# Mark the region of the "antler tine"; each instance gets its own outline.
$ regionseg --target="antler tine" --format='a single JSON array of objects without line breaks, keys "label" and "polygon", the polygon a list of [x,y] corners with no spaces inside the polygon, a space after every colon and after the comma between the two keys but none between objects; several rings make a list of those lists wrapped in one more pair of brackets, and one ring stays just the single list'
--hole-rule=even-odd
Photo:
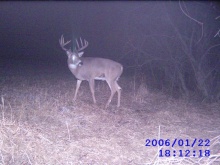
[{"label": "antler tine", "polygon": [[65,43],[63,35],[62,35],[60,39],[59,40],[60,45],[63,50],[67,51],[67,50],[64,46],[71,42],[71,40],[70,40]]},{"label": "antler tine", "polygon": [[[88,40],[87,42],[84,38],[84,44],[81,38],[80,36],[80,45],[79,44],[79,43],[76,38],[76,43],[78,48],[77,51],[80,51],[85,49],[88,45]],[[80,46],[81,45],[81,48]]]},{"label": "antler tine", "polygon": [[79,47],[80,47],[78,42],[76,38],[77,49],[79,49]]},{"label": "antler tine", "polygon": [[81,45],[83,45],[83,43],[81,37],[80,38]]}]

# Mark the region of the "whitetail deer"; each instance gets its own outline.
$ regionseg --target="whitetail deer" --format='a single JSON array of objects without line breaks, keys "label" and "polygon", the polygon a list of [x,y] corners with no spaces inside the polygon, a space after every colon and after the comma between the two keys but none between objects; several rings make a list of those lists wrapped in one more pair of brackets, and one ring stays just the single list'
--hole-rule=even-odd
[{"label": "whitetail deer", "polygon": [[87,80],[89,83],[90,89],[91,91],[94,104],[96,103],[95,94],[94,95],[95,80],[105,80],[110,88],[111,92],[111,94],[105,106],[105,109],[109,105],[116,91],[117,91],[118,97],[117,107],[119,107],[120,106],[121,88],[118,84],[117,81],[121,75],[123,71],[123,67],[121,64],[109,59],[93,57],[82,57],[82,56],[84,52],[80,52],[83,50],[88,46],[88,42],[86,40],[82,41],[81,37],[80,39],[80,43],[79,43],[76,38],[77,49],[76,47],[72,52],[71,48],[66,50],[65,46],[72,41],[70,40],[66,42],[64,40],[63,34],[59,41],[61,47],[66,53],[68,57],[67,63],[69,68],[72,73],[77,79],[76,89],[75,92],[74,96],[74,100],[76,100],[77,95],[80,85],[83,80]]}]

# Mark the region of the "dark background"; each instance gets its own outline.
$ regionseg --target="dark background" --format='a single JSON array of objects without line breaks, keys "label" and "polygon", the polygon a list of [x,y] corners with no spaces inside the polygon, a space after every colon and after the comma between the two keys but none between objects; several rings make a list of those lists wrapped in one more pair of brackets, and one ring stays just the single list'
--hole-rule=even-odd
[{"label": "dark background", "polygon": [[[216,100],[220,99],[220,63],[219,46],[220,42],[218,32],[220,25],[220,14],[219,5],[216,1],[181,2],[181,7],[179,1],[126,1],[122,2],[114,1],[78,1],[74,2],[64,1],[34,1],[30,2],[22,1],[17,1],[6,2],[0,2],[0,66],[2,78],[8,75],[36,75],[45,73],[56,74],[66,74],[71,75],[68,70],[66,62],[67,58],[58,41],[63,33],[66,40],[73,39],[80,37],[84,38],[89,42],[89,46],[85,51],[84,56],[88,56],[110,58],[123,64],[124,68],[124,76],[129,75],[137,76],[140,73],[147,77],[146,83],[153,89],[167,89],[172,92],[177,90],[180,95],[189,96],[190,91],[199,95],[203,98],[208,98]],[[70,46],[74,47],[74,42]]]},{"label": "dark background", "polygon": [[[65,39],[73,39],[73,37],[80,37],[84,38],[89,42],[89,46],[85,52],[85,56],[95,56],[111,58],[111,56],[120,57],[122,43],[119,43],[118,38],[122,37],[124,28],[122,25],[124,23],[125,13],[123,16],[123,10],[129,10],[132,6],[133,2],[73,2],[56,2],[58,1],[42,2],[1,2],[0,9],[0,15],[1,29],[0,33],[1,37],[0,43],[1,47],[1,60],[4,61],[4,66],[10,63],[14,67],[19,63],[29,65],[38,64],[42,66],[45,62],[56,63],[57,67],[66,67],[66,58],[65,54],[59,45],[58,41],[61,35],[64,34]],[[69,46],[74,46],[73,43]]]}]

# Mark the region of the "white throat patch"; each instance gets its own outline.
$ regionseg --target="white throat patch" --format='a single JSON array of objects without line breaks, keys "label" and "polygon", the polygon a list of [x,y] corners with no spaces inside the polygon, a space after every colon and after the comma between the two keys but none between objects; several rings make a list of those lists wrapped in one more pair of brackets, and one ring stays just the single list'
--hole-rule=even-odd
[{"label": "white throat patch", "polygon": [[76,69],[77,67],[77,65],[71,64],[69,64],[69,68],[72,69]]}]

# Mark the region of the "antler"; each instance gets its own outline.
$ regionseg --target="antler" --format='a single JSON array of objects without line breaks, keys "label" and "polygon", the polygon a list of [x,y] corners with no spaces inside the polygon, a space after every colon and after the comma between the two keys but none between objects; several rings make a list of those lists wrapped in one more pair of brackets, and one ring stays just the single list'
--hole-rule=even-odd
[{"label": "antler", "polygon": [[66,42],[64,40],[63,34],[59,40],[60,45],[63,50],[65,51],[69,50],[64,47],[64,46],[71,42],[71,40],[70,40]]},{"label": "antler", "polygon": [[[86,48],[88,45],[89,44],[88,41],[87,42],[84,38],[84,42],[83,44],[82,40],[80,36],[80,45],[79,44],[76,38],[76,42],[78,49],[77,47],[77,51],[80,51]],[[81,48],[80,46],[81,45]]]}]

